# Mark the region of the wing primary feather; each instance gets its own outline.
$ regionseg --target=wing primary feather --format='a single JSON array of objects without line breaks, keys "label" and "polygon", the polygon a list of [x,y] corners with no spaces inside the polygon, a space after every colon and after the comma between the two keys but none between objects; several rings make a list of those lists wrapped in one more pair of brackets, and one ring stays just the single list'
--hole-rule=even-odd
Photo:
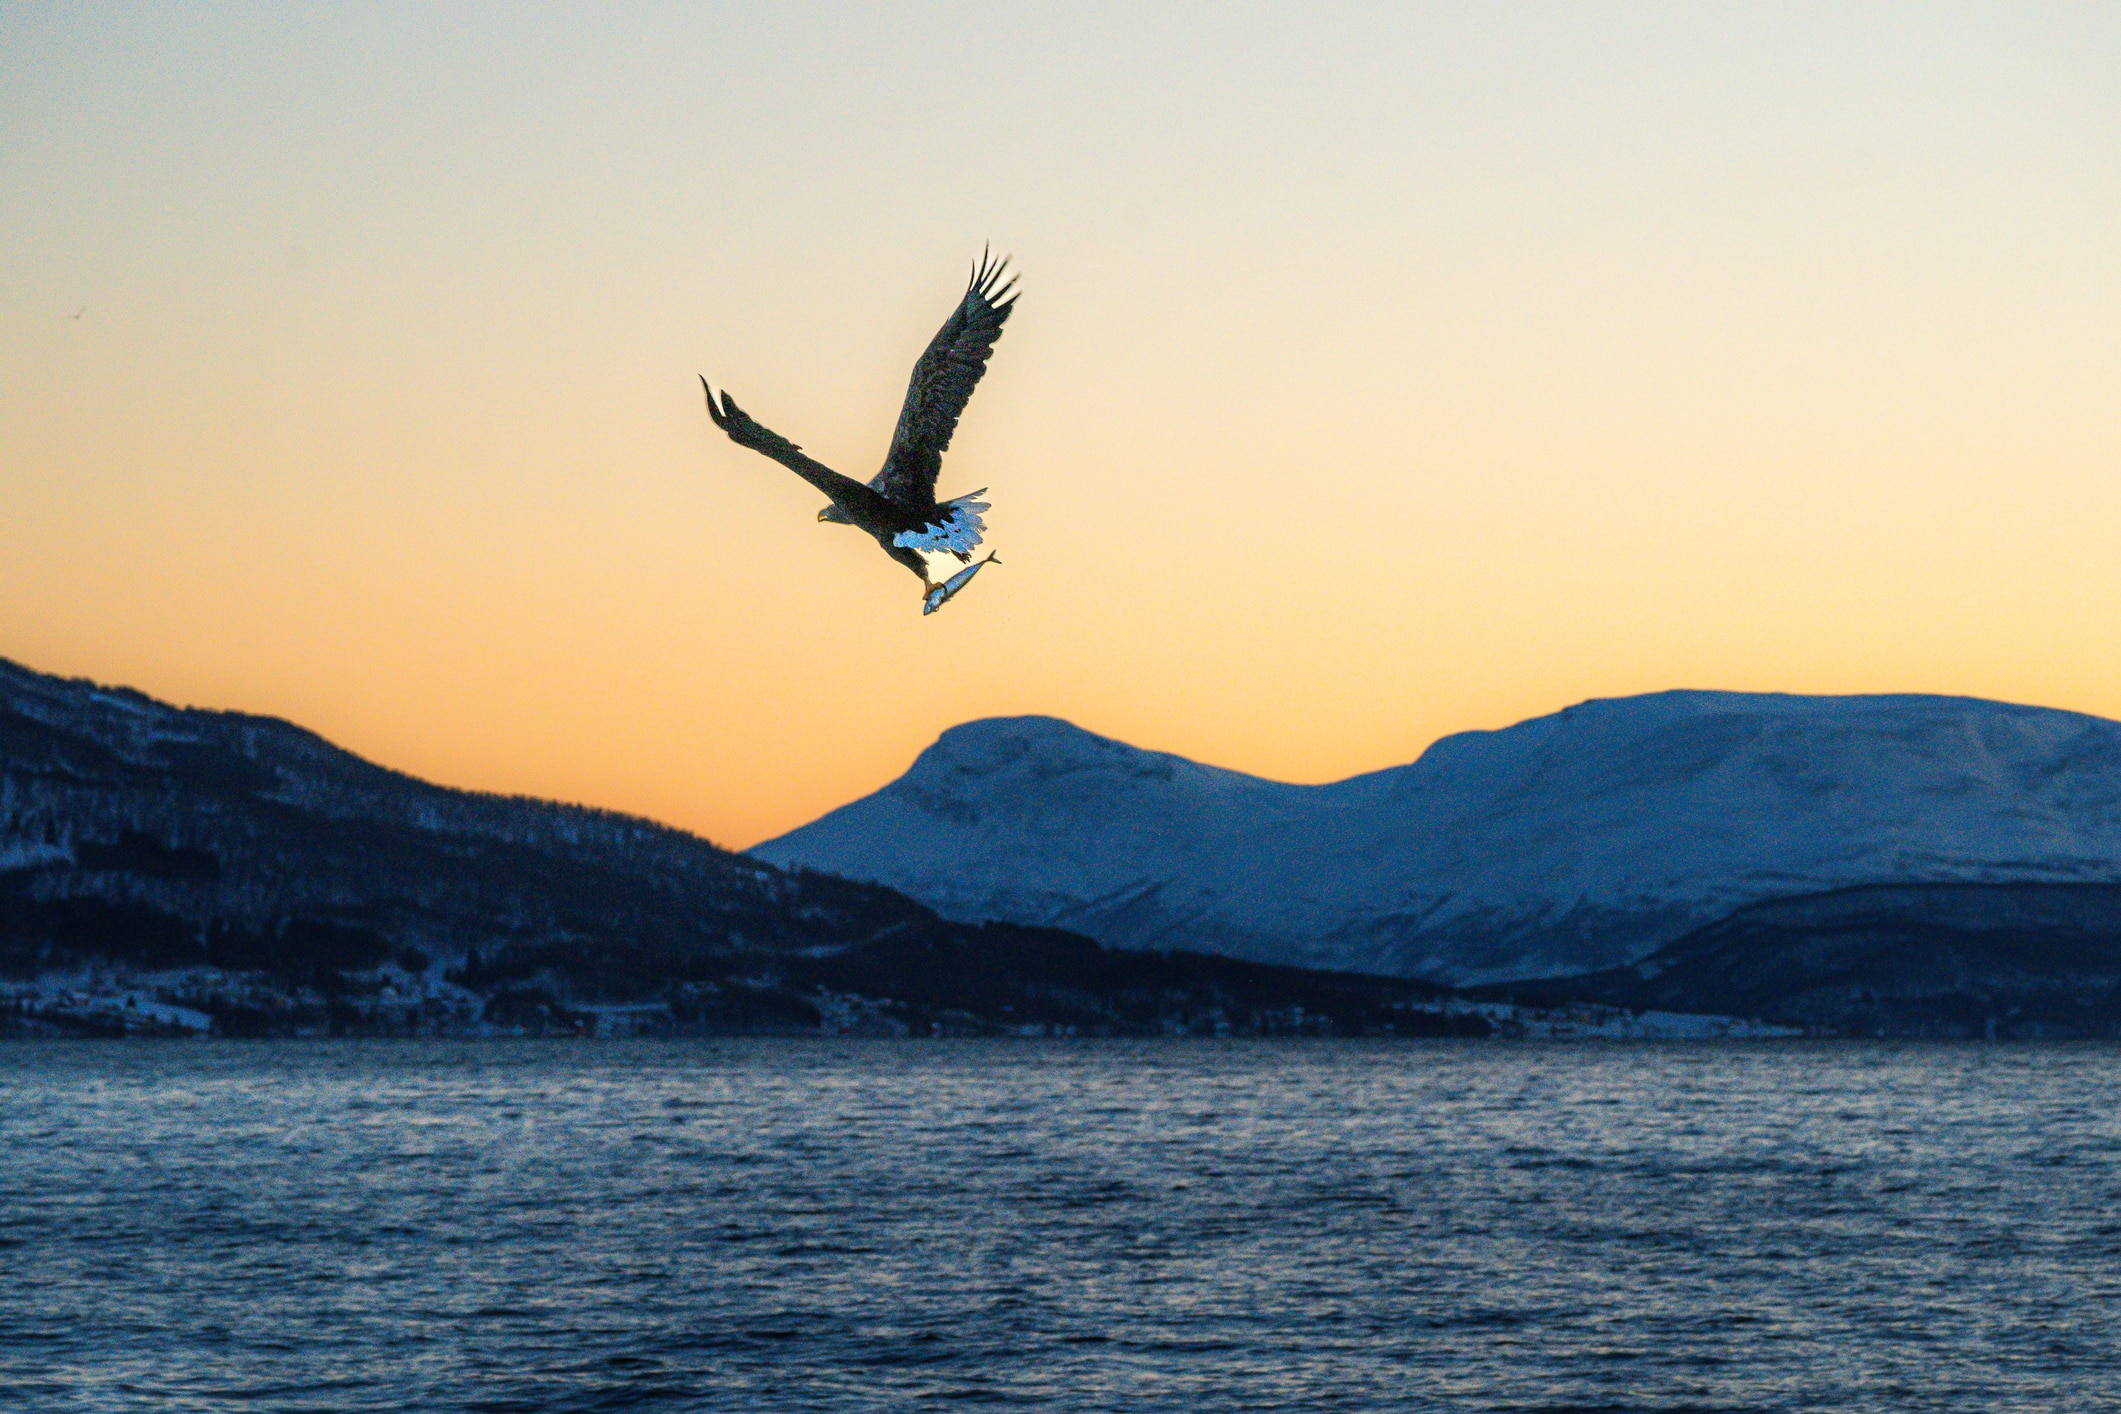
[{"label": "wing primary feather", "polygon": [[916,514],[934,504],[934,486],[957,423],[979,380],[1013,306],[1016,277],[1008,273],[1008,257],[994,258],[989,245],[972,272],[968,287],[915,365],[884,468],[870,484],[876,490]]},{"label": "wing primary feather", "polygon": [[701,377],[707,392],[710,416],[732,441],[765,455],[803,478],[847,512],[853,522],[875,533],[904,522],[899,510],[883,493],[828,468],[804,454],[798,445],[761,425],[743,410],[725,388],[720,391],[720,407],[716,407],[715,390]]}]

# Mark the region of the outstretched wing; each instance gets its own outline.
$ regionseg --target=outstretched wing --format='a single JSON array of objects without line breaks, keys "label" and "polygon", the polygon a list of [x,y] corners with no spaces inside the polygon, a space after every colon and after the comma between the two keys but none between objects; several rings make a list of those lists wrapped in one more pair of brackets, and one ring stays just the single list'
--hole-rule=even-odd
[{"label": "outstretched wing", "polygon": [[795,444],[759,424],[736,405],[725,389],[718,408],[715,392],[702,375],[709,416],[736,443],[762,453],[804,478],[847,512],[851,520],[865,528],[888,527],[904,518],[886,499],[876,491],[809,458]]},{"label": "outstretched wing", "polygon": [[985,251],[964,296],[916,364],[883,471],[869,485],[899,504],[919,511],[931,507],[943,452],[948,448],[958,420],[980,378],[1014,302],[1015,277],[1004,278],[1008,260],[992,261]]}]

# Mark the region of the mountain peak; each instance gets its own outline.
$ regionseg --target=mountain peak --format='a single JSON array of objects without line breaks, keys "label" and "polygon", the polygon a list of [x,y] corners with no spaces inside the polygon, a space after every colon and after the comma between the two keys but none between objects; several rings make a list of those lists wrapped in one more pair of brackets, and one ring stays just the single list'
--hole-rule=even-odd
[{"label": "mountain peak", "polygon": [[1174,756],[1145,750],[1084,730],[1062,719],[1045,716],[978,719],[947,730],[915,762],[902,781],[926,788],[979,789],[1017,778],[1041,782],[1086,773],[1128,778],[1170,780],[1178,767],[1209,770]]},{"label": "mountain peak", "polygon": [[1092,757],[1101,752],[1135,750],[1122,743],[1091,733],[1061,718],[1037,715],[977,719],[949,728],[918,758],[973,769],[1032,756]]}]

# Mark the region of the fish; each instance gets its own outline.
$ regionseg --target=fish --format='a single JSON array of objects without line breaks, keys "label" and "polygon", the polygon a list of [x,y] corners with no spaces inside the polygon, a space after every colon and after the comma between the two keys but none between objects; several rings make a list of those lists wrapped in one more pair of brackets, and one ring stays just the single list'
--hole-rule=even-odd
[{"label": "fish", "polygon": [[933,613],[958,593],[988,562],[998,562],[997,554],[991,552],[987,557],[959,571],[943,583],[930,590],[924,598],[923,616]]}]

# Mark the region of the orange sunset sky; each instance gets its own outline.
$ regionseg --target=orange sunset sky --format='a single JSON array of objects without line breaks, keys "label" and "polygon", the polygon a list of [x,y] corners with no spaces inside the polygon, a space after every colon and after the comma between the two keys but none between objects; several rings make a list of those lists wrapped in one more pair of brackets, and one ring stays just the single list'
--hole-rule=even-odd
[{"label": "orange sunset sky", "polygon": [[[1438,735],[1663,687],[1964,693],[2121,716],[2121,6],[2083,5],[1484,5],[67,6],[0,5],[0,656],[197,705],[285,716],[377,761],[451,785],[592,802],[748,846],[887,782],[946,726],[985,714],[1050,713],[1131,742],[1285,780],[1322,781],[1410,760]],[[816,524],[817,493],[711,429],[697,375],[837,469],[867,479],[879,466],[909,370],[987,240],[1015,257],[1024,293],[944,465],[943,494],[990,486],[993,567],[939,615],[859,531]]]}]

